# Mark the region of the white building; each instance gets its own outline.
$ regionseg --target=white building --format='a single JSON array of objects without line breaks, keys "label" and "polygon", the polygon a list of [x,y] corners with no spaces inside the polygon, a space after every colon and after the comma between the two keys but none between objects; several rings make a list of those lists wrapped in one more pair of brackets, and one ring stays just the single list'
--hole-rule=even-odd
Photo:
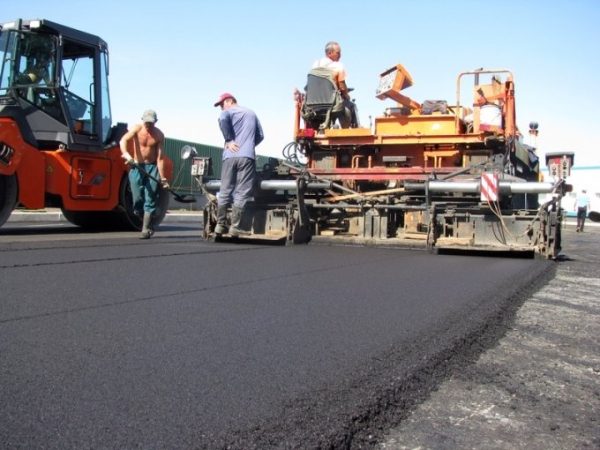
[{"label": "white building", "polygon": [[[600,217],[600,165],[592,166],[579,166],[575,165],[571,170],[571,174],[567,179],[567,183],[573,186],[573,191],[569,193],[563,198],[562,205],[568,216],[576,216],[575,201],[578,192],[585,189],[590,199],[590,212],[596,212],[599,216],[593,215],[593,217]],[[548,167],[543,169],[544,180],[550,181],[552,178],[549,174]]]}]

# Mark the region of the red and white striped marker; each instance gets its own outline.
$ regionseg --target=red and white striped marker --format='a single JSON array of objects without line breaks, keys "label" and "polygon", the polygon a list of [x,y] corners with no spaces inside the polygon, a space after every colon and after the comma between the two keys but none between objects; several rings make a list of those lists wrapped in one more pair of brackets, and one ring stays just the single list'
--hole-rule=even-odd
[{"label": "red and white striped marker", "polygon": [[496,173],[483,172],[481,176],[480,190],[481,192],[481,201],[493,202],[498,200],[499,189],[498,176]]}]

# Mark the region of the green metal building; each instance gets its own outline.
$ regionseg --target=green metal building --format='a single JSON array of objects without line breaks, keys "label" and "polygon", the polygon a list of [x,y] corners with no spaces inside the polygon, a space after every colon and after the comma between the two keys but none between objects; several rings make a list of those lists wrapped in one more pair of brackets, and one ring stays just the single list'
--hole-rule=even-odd
[{"label": "green metal building", "polygon": [[[213,146],[166,137],[164,146],[166,154],[173,162],[173,180],[171,184],[174,190],[181,193],[186,193],[199,195],[201,191],[191,174],[191,165],[189,160],[182,160],[180,154],[183,146],[189,145],[195,148],[198,157],[209,157],[210,159],[207,177],[210,179],[219,179],[220,177],[222,162],[222,147]],[[256,162],[256,168],[260,171],[263,166],[268,163],[272,163],[273,158],[257,155]]]},{"label": "green metal building", "polygon": [[190,145],[195,148],[198,156],[210,158],[208,178],[218,179],[220,176],[222,161],[222,147],[211,146],[193,142],[180,140],[166,137],[164,146],[166,154],[174,162],[172,186],[176,191],[189,192],[200,192],[199,187],[195,183],[191,175],[191,166],[189,160],[182,160],[180,156],[181,148],[186,145]]}]

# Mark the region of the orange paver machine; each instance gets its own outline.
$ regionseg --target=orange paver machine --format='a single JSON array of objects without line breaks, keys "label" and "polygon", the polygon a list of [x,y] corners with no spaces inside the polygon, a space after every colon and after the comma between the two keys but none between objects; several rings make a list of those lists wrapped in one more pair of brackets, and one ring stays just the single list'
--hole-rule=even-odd
[{"label": "orange paver machine", "polygon": [[[339,128],[336,118],[340,109],[336,103],[335,86],[322,83],[317,94],[311,93],[312,85],[309,81],[305,91],[295,93],[295,140],[284,149],[284,160],[261,172],[249,225],[253,231],[250,237],[280,239],[295,243],[317,240],[374,244],[423,246],[432,250],[449,249],[484,251],[528,252],[548,258],[555,258],[560,251],[561,199],[568,188],[562,177],[542,182],[536,149],[526,144],[516,125],[514,76],[507,70],[475,70],[459,74],[456,84],[456,101],[427,100],[419,103],[402,92],[413,84],[412,76],[399,63],[380,74],[376,95],[379,99],[395,101],[367,127]],[[214,237],[215,205],[209,203],[205,212],[205,237]],[[207,191],[218,191],[219,181],[209,181],[203,184]],[[537,123],[529,125],[537,134]]]}]

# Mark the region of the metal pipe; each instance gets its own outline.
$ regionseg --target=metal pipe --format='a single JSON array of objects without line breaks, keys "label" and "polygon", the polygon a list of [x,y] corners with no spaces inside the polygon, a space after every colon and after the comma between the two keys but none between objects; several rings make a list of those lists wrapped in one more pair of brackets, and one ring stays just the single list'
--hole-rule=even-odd
[{"label": "metal pipe", "polygon": [[[298,188],[295,180],[265,180],[260,183],[260,188],[263,190],[283,190],[294,191]],[[306,186],[307,190],[312,190],[331,189],[332,183],[327,181],[307,181]]]},{"label": "metal pipe", "polygon": [[[305,169],[306,174],[307,173],[317,180],[330,183],[330,187],[327,189],[335,188],[351,194],[359,194],[359,193],[340,184],[338,184],[311,173]],[[297,171],[299,171],[299,168],[295,166],[284,161],[280,161],[280,164]]]},{"label": "metal pipe", "polygon": [[398,205],[390,204],[362,205],[358,204],[336,203],[331,204],[325,203],[311,203],[309,208],[318,209],[355,209],[368,210],[373,208],[383,210],[396,210],[419,211],[425,211],[426,207],[422,206],[397,204]]},{"label": "metal pipe", "polygon": [[[267,191],[275,191],[280,190],[293,191],[297,191],[297,185],[295,180],[264,180],[260,182],[260,189]],[[324,181],[310,181],[306,183],[307,190],[312,190],[331,189],[331,183]],[[209,180],[204,185],[205,189],[210,192],[216,192],[220,190],[221,184],[221,180]]]},{"label": "metal pipe", "polygon": [[317,203],[311,203],[309,208],[320,209],[355,209],[367,210],[371,208],[369,207],[358,204],[336,203],[337,204]]},{"label": "metal pipe", "polygon": [[[427,187],[430,192],[480,193],[480,181],[474,181],[453,182],[445,181],[430,181],[425,183],[413,182],[405,183],[404,187],[408,191],[425,191]],[[499,181],[499,188],[501,194],[529,194],[552,193],[555,187],[553,183],[541,182],[507,182]],[[260,189],[267,191],[275,191],[279,190],[292,191],[297,191],[297,185],[295,180],[264,180],[260,182]],[[308,181],[306,185],[308,190],[323,190],[332,188],[332,183],[327,181]],[[204,184],[205,189],[210,192],[216,192],[220,190],[221,180],[210,180]]]},{"label": "metal pipe", "polygon": [[[408,190],[423,191],[427,188],[431,192],[446,192],[469,193],[480,193],[480,181],[458,182],[430,181],[425,183],[406,183],[404,187]],[[500,193],[507,194],[511,194],[525,193],[529,194],[542,193],[550,193],[554,191],[554,184],[541,182],[507,182],[499,181],[499,187]]]},{"label": "metal pipe", "polygon": [[[535,182],[526,182],[522,183],[514,182],[512,183],[506,183],[510,189],[510,193],[525,193],[529,194],[542,193],[552,193],[555,187],[553,183]],[[500,191],[503,192],[503,184],[504,183],[500,182]]]}]

